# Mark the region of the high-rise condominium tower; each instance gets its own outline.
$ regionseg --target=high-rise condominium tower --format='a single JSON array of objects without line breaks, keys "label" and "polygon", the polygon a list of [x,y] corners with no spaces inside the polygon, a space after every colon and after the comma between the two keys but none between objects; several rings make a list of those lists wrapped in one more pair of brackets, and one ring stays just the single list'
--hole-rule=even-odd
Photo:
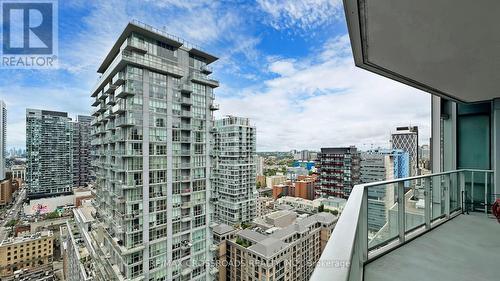
[{"label": "high-rise condominium tower", "polygon": [[322,196],[332,196],[346,198],[349,196],[353,186],[359,183],[360,173],[360,155],[356,148],[351,146],[352,147],[326,148],[321,148],[321,151],[318,155],[318,164],[320,171],[320,191]]},{"label": "high-rise condominium tower", "polygon": [[256,136],[255,127],[251,126],[249,119],[239,117],[230,116],[215,121],[214,152],[215,157],[213,169],[214,177],[214,187],[218,200],[216,207],[216,219],[220,222],[232,225],[244,222],[252,221],[255,216],[257,191],[256,190],[256,167],[255,163],[256,149]]},{"label": "high-rise condominium tower", "polygon": [[4,179],[5,177],[6,152],[6,140],[7,118],[7,110],[4,101],[0,100],[0,180]]},{"label": "high-rise condominium tower", "polygon": [[396,133],[392,134],[392,141],[391,139],[393,149],[400,149],[409,154],[410,167],[409,172],[410,170],[410,176],[416,176],[418,173],[418,162],[419,158],[418,151],[418,126],[409,126],[407,127],[399,127],[396,129]]},{"label": "high-rise condominium tower", "polygon": [[93,134],[92,144],[95,145],[96,199],[97,211],[102,222],[103,238],[101,250],[118,278],[129,280],[206,280],[210,278],[207,260],[211,259],[211,235],[209,226],[211,221],[210,155],[209,151],[213,119],[212,115],[214,94],[212,90],[220,84],[206,75],[212,73],[208,64],[214,62],[217,58],[162,31],[138,22],[128,24],[98,69],[102,76],[91,94],[97,108],[93,114],[92,128]]},{"label": "high-rise condominium tower", "polygon": [[28,190],[27,194],[29,198],[34,198],[52,196],[71,193],[73,186],[73,172],[72,168],[73,152],[72,148],[73,138],[71,120],[65,112],[60,112],[32,109],[26,109],[26,134],[27,162],[26,179]]},{"label": "high-rise condominium tower", "polygon": [[86,186],[85,185],[91,182],[91,160],[90,127],[90,123],[92,120],[92,116],[86,116],[78,115],[76,122],[73,123],[73,185],[76,187]]}]

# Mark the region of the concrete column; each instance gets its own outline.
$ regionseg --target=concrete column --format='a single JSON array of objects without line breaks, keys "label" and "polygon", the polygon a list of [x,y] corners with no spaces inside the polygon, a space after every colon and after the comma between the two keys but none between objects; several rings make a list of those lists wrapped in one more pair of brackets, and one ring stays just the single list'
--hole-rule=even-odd
[{"label": "concrete column", "polygon": [[[441,164],[441,102],[442,104],[441,98],[436,96],[432,96],[431,105],[431,155],[432,173],[439,173],[442,171]],[[426,200],[430,200],[429,195],[433,196],[432,197],[432,212],[431,219],[439,214],[441,208],[440,205],[441,199],[440,184],[441,180],[437,177],[431,178],[432,186],[431,194],[426,194]]]},{"label": "concrete column", "polygon": [[433,95],[431,98],[431,157],[432,173],[437,173],[441,172],[441,155],[440,157],[441,149],[441,141],[440,143],[441,127],[440,119],[441,113],[441,98]]}]

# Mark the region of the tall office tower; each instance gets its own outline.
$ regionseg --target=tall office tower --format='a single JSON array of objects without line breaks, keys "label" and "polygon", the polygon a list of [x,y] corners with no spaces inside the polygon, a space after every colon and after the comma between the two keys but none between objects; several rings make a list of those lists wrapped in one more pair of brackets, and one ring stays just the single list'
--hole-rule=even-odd
[{"label": "tall office tower", "polygon": [[5,174],[6,170],[5,171],[6,159],[6,140],[7,118],[7,110],[4,101],[0,100],[0,180],[3,180],[5,178]]},{"label": "tall office tower", "polygon": [[91,182],[91,159],[90,128],[90,124],[92,120],[92,116],[86,116],[78,115],[76,122],[73,123],[73,185],[76,187],[86,186],[85,185]]},{"label": "tall office tower", "polygon": [[210,226],[213,209],[211,205],[211,157],[209,152],[213,123],[214,98],[213,89],[219,86],[219,82],[208,77],[212,71],[208,64],[214,62],[217,58],[160,30],[135,21],[128,24],[98,69],[102,76],[90,94],[95,99],[92,126],[92,144],[95,145],[93,162],[96,175],[96,207],[104,234],[101,249],[105,255],[109,255],[109,266],[113,267],[118,278],[129,280],[207,280],[210,276],[207,260],[211,260],[211,239]]},{"label": "tall office tower", "polygon": [[355,147],[351,146],[352,147],[326,148],[321,148],[321,151],[318,155],[318,163],[320,174],[320,191],[322,196],[325,197],[332,196],[346,198],[348,197],[354,185],[358,184],[360,179],[360,157],[359,153]]},{"label": "tall office tower", "polygon": [[256,167],[255,163],[256,149],[256,136],[255,127],[250,124],[249,119],[233,116],[229,116],[215,121],[214,148],[214,165],[213,169],[214,189],[218,199],[216,207],[216,220],[222,223],[233,225],[243,222],[251,222],[255,216],[257,192],[256,189]]},{"label": "tall office tower", "polygon": [[66,112],[61,112],[33,109],[26,109],[26,132],[27,162],[26,179],[28,190],[26,195],[30,198],[36,198],[67,194],[72,193],[73,183],[73,172],[72,168],[73,156],[73,133],[71,121]]},{"label": "tall office tower", "polygon": [[409,126],[407,127],[400,127],[396,128],[396,133],[392,134],[391,139],[393,149],[401,149],[409,154],[410,166],[410,176],[416,176],[418,173],[418,162],[419,158],[418,151],[418,126]]},{"label": "tall office tower", "polygon": [[[361,153],[360,170],[360,177],[361,183],[366,183],[382,181],[394,179],[395,175],[394,166],[395,168],[394,161],[395,157],[392,155],[369,151],[367,152]],[[394,193],[394,189],[392,185],[370,187],[368,190],[368,229],[372,231],[377,231],[385,225],[388,220],[387,216],[389,208],[394,204],[395,200]]]}]

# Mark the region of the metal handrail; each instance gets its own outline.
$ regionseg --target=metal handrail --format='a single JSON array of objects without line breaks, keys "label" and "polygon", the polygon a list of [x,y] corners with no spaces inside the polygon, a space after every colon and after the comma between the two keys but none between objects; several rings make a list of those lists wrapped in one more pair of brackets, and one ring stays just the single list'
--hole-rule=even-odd
[{"label": "metal handrail", "polygon": [[[450,200],[451,174],[457,174],[460,178],[460,191],[465,190],[465,173],[485,173],[485,195],[487,186],[487,174],[494,173],[493,170],[462,169],[432,174],[356,185],[353,189],[338,221],[310,279],[316,281],[328,280],[349,281],[354,280],[359,281],[363,280],[363,267],[372,258],[385,254],[400,245],[405,243],[413,237],[431,230],[446,221],[461,213],[462,205],[457,212],[450,211]],[[383,247],[374,250],[370,252],[368,246],[368,187],[388,185],[389,184],[397,184],[398,200],[398,239]],[[431,179],[442,175],[447,179],[447,183],[440,187],[444,194],[445,213],[443,218],[433,221],[430,211],[430,199],[426,197],[424,210],[425,224],[410,232],[405,229],[405,202],[404,183],[413,180]],[[424,184],[426,193],[430,192],[430,181],[426,180]],[[471,187],[474,188],[474,178],[472,176]],[[462,198],[462,191],[457,195]]]}]

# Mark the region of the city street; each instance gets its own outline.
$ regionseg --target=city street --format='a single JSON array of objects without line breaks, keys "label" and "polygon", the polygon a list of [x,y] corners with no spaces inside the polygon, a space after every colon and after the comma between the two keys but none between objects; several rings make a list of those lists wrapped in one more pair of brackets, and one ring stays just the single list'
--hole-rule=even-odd
[{"label": "city street", "polygon": [[8,233],[8,228],[5,227],[6,224],[13,219],[18,219],[20,211],[21,211],[26,194],[26,190],[24,187],[19,190],[18,194],[15,199],[14,203],[11,208],[5,211],[4,215],[0,220],[0,241],[4,240],[6,237]]}]

